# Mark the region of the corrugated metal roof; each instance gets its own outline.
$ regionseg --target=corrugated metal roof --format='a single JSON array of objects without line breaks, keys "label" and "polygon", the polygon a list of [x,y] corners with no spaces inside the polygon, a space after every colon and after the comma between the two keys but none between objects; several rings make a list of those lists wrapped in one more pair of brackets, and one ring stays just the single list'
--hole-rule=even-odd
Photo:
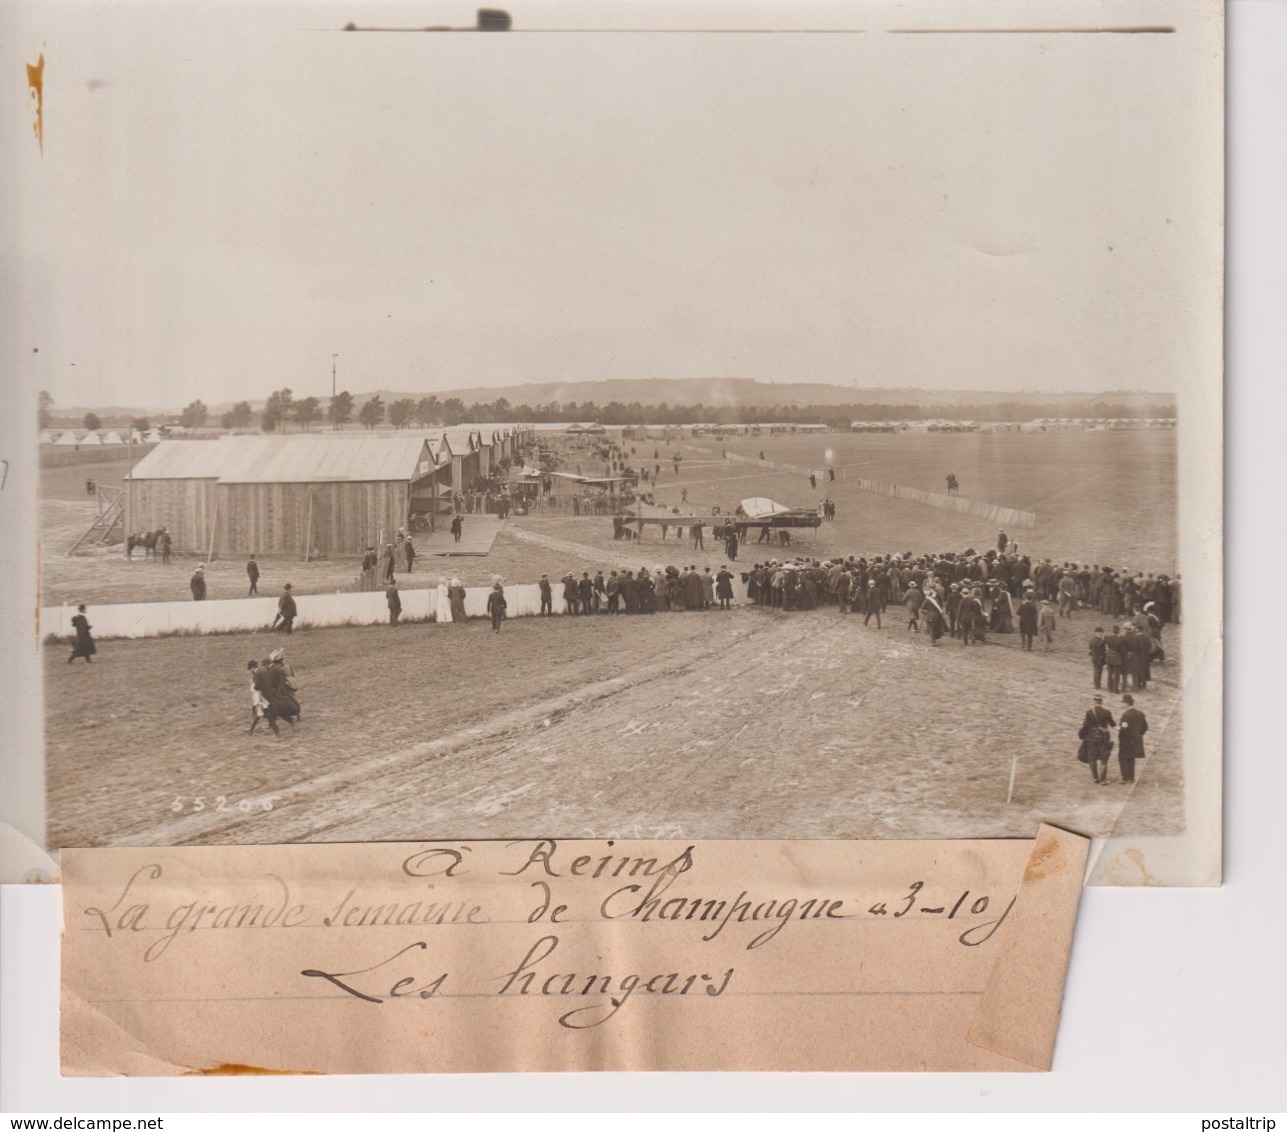
[{"label": "corrugated metal roof", "polygon": [[133,479],[214,479],[228,483],[371,482],[412,479],[430,469],[418,469],[425,443],[424,436],[380,437],[356,437],[340,435],[289,436],[227,436],[215,441],[163,441],[135,466]]}]

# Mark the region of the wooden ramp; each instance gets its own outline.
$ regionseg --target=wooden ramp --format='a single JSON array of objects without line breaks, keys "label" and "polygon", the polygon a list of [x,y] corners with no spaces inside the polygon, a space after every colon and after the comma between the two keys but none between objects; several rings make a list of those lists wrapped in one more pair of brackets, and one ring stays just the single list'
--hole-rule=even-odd
[{"label": "wooden ramp", "polygon": [[450,533],[450,518],[439,519],[439,528],[416,545],[418,556],[484,556],[488,554],[503,524],[494,514],[464,514],[463,518],[463,529],[460,541],[456,542]]}]

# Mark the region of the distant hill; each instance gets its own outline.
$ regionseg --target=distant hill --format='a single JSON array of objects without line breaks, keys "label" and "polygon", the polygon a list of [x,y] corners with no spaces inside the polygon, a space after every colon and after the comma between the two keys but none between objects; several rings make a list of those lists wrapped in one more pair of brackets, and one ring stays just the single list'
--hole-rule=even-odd
[{"label": "distant hill", "polygon": [[[769,383],[741,378],[683,379],[648,378],[593,382],[535,383],[503,387],[467,387],[433,393],[441,401],[455,397],[466,403],[493,403],[502,397],[513,405],[582,404],[589,402],[602,406],[612,402],[652,405],[703,405],[714,408],[765,405],[843,405],[856,403],[918,406],[943,405],[966,406],[1015,402],[1053,410],[1061,405],[1101,400],[1128,405],[1174,405],[1173,394],[1138,391],[1070,392],[958,390],[877,387],[863,388],[822,383]],[[378,393],[384,401],[427,396],[422,392],[381,390],[354,395],[360,401]]]}]

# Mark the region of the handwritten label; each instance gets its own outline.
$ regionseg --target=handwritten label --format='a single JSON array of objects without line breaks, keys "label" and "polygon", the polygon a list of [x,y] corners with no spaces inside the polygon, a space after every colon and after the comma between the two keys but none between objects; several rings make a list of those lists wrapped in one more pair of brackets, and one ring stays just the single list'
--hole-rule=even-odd
[{"label": "handwritten label", "polygon": [[[1085,850],[1083,839],[1043,828],[1042,869],[1025,875],[1033,842],[873,843],[529,841],[375,845],[64,851],[64,1071],[68,1073],[198,1072],[225,1062],[304,1072],[644,1069],[1022,1069],[1028,1065],[969,1041],[1003,941],[1056,884],[1061,906],[1075,908]],[[1069,940],[1061,939],[1041,967],[1056,1017]],[[1024,960],[1030,967],[1044,943],[1028,940]]]}]

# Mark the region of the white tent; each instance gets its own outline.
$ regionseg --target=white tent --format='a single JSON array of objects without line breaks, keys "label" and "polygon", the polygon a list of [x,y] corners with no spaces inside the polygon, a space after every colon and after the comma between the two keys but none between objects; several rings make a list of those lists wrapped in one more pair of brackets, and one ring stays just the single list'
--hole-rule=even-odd
[{"label": "white tent", "polygon": [[51,444],[55,442],[54,436],[49,429],[45,429],[40,432],[40,434],[38,443],[42,445]]},{"label": "white tent", "polygon": [[60,446],[76,446],[79,442],[75,432],[71,430],[67,430],[62,433],[54,443]]},{"label": "white tent", "polygon": [[91,430],[86,432],[80,442],[81,444],[97,446],[102,444],[102,439],[96,431]]},{"label": "white tent", "polygon": [[158,443],[163,439],[161,435],[155,428],[147,432],[143,439],[144,442],[149,443]]},{"label": "white tent", "polygon": [[113,430],[103,435],[101,439],[102,444],[107,445],[120,445],[125,443],[117,431]]}]

